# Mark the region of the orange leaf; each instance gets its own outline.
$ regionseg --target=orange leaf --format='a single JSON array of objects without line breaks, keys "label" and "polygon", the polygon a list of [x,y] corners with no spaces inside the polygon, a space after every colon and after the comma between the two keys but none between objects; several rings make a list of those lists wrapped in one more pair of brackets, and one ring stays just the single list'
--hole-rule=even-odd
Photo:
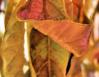
[{"label": "orange leaf", "polygon": [[34,28],[35,28],[41,32],[42,33],[48,36],[63,47],[68,49],[69,51],[73,53],[77,56],[81,56],[82,55],[87,51],[88,45],[88,39],[90,34],[91,28],[89,25],[85,24],[76,23],[69,20],[56,21],[50,20],[47,20],[43,21],[38,21],[33,23]]}]

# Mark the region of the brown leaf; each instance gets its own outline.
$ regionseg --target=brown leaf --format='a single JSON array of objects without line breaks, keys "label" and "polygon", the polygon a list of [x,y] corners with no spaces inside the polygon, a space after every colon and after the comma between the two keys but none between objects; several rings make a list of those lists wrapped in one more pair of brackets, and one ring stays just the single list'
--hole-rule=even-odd
[{"label": "brown leaf", "polygon": [[[30,42],[31,50],[31,55],[30,53],[31,57],[33,66],[35,70],[36,74],[37,77],[54,77],[52,76],[59,77],[65,77],[66,70],[69,54],[69,53],[65,51],[67,50],[63,48],[59,46],[59,45],[49,38],[45,36],[36,30],[34,28],[31,33],[30,40],[31,38]],[[36,42],[31,42],[34,40]]]},{"label": "brown leaf", "polygon": [[91,29],[91,27],[89,25],[85,24],[76,23],[69,20],[56,21],[50,20],[44,20],[46,21],[42,21],[32,22],[34,28],[36,29],[42,33],[48,36],[64,48],[68,49],[69,51],[73,53],[77,56],[81,56],[82,55],[87,51],[88,45],[88,41]]}]

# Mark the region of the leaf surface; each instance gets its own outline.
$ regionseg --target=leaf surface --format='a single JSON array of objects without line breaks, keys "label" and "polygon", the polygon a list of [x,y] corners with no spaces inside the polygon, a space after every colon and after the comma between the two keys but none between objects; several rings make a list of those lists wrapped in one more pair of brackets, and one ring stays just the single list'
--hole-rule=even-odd
[{"label": "leaf surface", "polygon": [[88,26],[90,25],[84,24],[76,23],[69,20],[56,21],[50,20],[47,20],[43,21],[31,22],[33,23],[33,27],[42,33],[46,35],[52,39],[64,48],[68,49],[69,51],[73,53],[77,56],[83,55],[87,50],[88,46],[88,41],[90,33],[92,27]]},{"label": "leaf surface", "polygon": [[33,66],[35,70],[36,74],[37,77],[65,77],[66,70],[68,59],[70,54],[67,52],[66,52],[67,50],[63,48],[56,43],[52,40],[49,38],[45,36],[39,32],[37,30],[33,29],[31,35],[30,46],[31,44],[31,57]]},{"label": "leaf surface", "polygon": [[[63,0],[37,0],[39,1],[33,0],[28,0],[24,5],[18,8],[18,12],[17,13],[18,17],[22,20],[22,19],[25,20],[30,19],[37,20],[46,19],[44,18],[49,19],[64,19],[66,15],[65,10],[64,6],[65,8]],[[21,5],[20,3],[19,7]]]},{"label": "leaf surface", "polygon": [[7,77],[5,76],[10,77],[24,77],[23,68],[23,66],[25,62],[23,50],[24,50],[23,46],[24,42],[23,43],[24,36],[23,38],[24,30],[23,26],[19,26],[24,24],[20,22],[17,22],[13,24],[13,27],[8,30],[7,31],[3,40],[2,41],[1,47],[0,52],[1,50],[1,56],[3,60],[3,70],[2,71],[4,76]]},{"label": "leaf surface", "polygon": [[1,72],[3,77],[25,77],[24,73],[23,72],[23,67],[26,62],[24,56],[24,51],[23,53],[24,49],[23,47],[24,43],[24,23],[17,20],[15,16],[14,7],[15,7],[14,3],[16,3],[15,0],[8,0],[8,6],[6,10],[6,18],[5,16],[6,20],[5,19],[6,27],[6,31],[1,43],[0,50],[0,55],[2,59],[3,63],[2,70]]}]

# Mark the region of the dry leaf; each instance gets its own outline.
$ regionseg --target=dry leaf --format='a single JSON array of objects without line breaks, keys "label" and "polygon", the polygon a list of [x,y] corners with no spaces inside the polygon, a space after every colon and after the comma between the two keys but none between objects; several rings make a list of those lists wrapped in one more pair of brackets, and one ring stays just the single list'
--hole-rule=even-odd
[{"label": "dry leaf", "polygon": [[60,1],[54,0],[38,0],[38,2],[35,0],[29,0],[22,6],[20,6],[22,4],[18,5],[21,7],[18,8],[18,13],[17,13],[19,18],[24,20],[31,19],[35,19],[33,20],[37,19],[38,20],[47,18],[45,19],[64,19],[66,15],[64,7],[66,6],[63,6],[64,4],[63,0],[58,0]]},{"label": "dry leaf", "polygon": [[2,41],[0,51],[0,55],[2,59],[3,63],[2,72],[1,70],[2,76],[7,77],[25,77],[24,73],[23,72],[23,66],[26,62],[24,58],[24,51],[23,53],[24,49],[23,47],[24,43],[24,23],[19,21],[17,21],[17,19],[15,17],[15,12],[12,12],[15,10],[13,9],[14,7],[15,0],[9,0],[8,5],[8,7],[6,11],[6,21],[5,19],[6,27],[6,31]]},{"label": "dry leaf", "polygon": [[35,70],[36,74],[37,77],[55,77],[53,76],[58,77],[65,77],[67,64],[69,57],[69,53],[65,51],[67,51],[67,50],[59,46],[59,45],[49,38],[45,36],[36,30],[34,28],[31,33],[30,41],[31,51],[31,55],[30,53],[31,57],[33,66]]},{"label": "dry leaf", "polygon": [[69,72],[67,76],[68,77],[87,77],[90,73],[91,72],[97,72],[95,71],[99,70],[99,44],[97,44],[93,47],[90,47],[88,51],[90,52],[86,53],[86,55],[82,57],[78,58],[74,57],[71,62],[71,67]]},{"label": "dry leaf", "polygon": [[87,24],[82,24],[73,22],[69,20],[56,21],[50,20],[47,20],[43,21],[31,22],[33,23],[33,27],[42,33],[48,36],[64,48],[68,49],[68,50],[77,56],[80,56],[86,53],[88,46],[88,41],[91,29],[91,28],[92,27]]},{"label": "dry leaf", "polygon": [[[38,24],[32,24],[37,26],[34,27],[39,30],[40,32],[42,32],[43,34],[47,35],[52,38],[53,40],[56,41],[57,43],[60,44],[62,47],[69,49],[69,51],[77,55],[76,56],[78,56],[81,55],[81,52],[83,55],[85,53],[88,46],[88,38],[89,38],[90,32],[91,31],[90,26],[87,26],[87,27],[83,27],[83,24],[78,24],[78,23],[75,23],[71,21],[69,22],[69,21],[65,21],[65,20],[59,22],[58,21],[55,22],[55,21],[52,20],[57,19],[57,17],[59,17],[59,15],[54,17],[51,16],[51,19],[52,21],[50,22],[50,20],[47,22],[46,21],[43,21],[43,22],[41,21],[41,23]],[[50,15],[53,15],[54,13],[51,13],[51,12],[54,12],[50,10],[51,6],[50,5],[48,11],[47,11],[46,6],[48,6],[49,4],[46,3],[52,2],[54,4],[54,6],[52,6],[52,8],[55,6],[55,4],[54,1],[48,0],[48,1],[45,0],[44,2],[42,1],[42,3],[45,3],[46,4],[46,6],[43,5],[43,10],[42,7],[40,7],[37,9],[37,8],[35,8],[37,11],[38,9],[42,9],[42,11],[44,11],[45,14],[44,14],[44,17],[43,18],[46,20],[49,19],[50,16],[49,15],[48,13],[50,13]],[[28,13],[26,13],[27,15],[24,15],[22,14],[22,16],[18,15],[20,19],[22,17],[24,21],[24,16],[26,18],[26,20],[31,19],[35,20],[35,18],[33,17],[32,16],[35,16],[35,14],[33,15],[33,13],[35,13],[36,11],[35,12],[30,11]],[[78,9],[78,7],[80,7],[80,5],[82,3],[82,1],[80,1],[78,2],[78,1],[73,1],[74,6],[76,5]],[[19,9],[18,14],[20,14],[25,11],[23,11],[25,9],[26,10],[26,9],[29,10],[28,8],[32,8],[34,10],[31,6],[30,7],[24,7],[20,9],[23,9],[21,12]],[[32,16],[30,16],[31,18],[28,17],[29,14],[30,13],[32,14]],[[37,16],[36,17],[38,17],[38,18],[36,18],[38,20],[41,18]],[[35,3],[35,1],[33,2],[32,0],[31,3]],[[66,1],[66,3],[70,2],[70,1]],[[71,8],[75,8],[72,5]],[[57,12],[55,12],[55,15],[58,15],[56,14]],[[37,13],[38,15],[40,15],[40,13],[38,14],[38,12]],[[78,26],[75,27],[75,25],[78,25]],[[75,12],[74,9],[72,11]],[[70,36],[70,38],[66,38]],[[33,6],[33,4],[30,4],[31,5]],[[50,31],[50,33],[47,32]],[[68,34],[65,34],[65,33],[68,33]],[[41,4],[39,3],[39,5]],[[63,6],[63,8],[65,7]],[[61,15],[61,17],[63,16]],[[71,24],[73,25],[71,26]],[[57,27],[56,25],[58,25]],[[81,25],[80,27],[79,25]],[[78,43],[76,41],[78,41]],[[80,46],[81,48],[79,48]],[[58,1],[55,1],[58,2]],[[29,6],[29,3],[28,6]],[[62,12],[59,12],[62,13]],[[61,19],[61,18],[58,18]],[[69,26],[69,27],[66,27]],[[23,9],[23,8],[25,8]],[[49,12],[47,13],[47,12]],[[79,14],[77,13],[77,14]],[[70,16],[72,16],[70,15]],[[41,17],[42,18],[42,16]],[[69,24],[67,25],[67,24]],[[41,25],[43,25],[41,26]],[[50,25],[48,26],[48,25]],[[62,25],[64,25],[62,26]],[[78,37],[78,36],[80,36]],[[28,1],[29,2],[29,1]],[[78,6],[77,5],[78,5]],[[55,8],[56,9],[56,8]],[[45,9],[46,9],[46,10]],[[68,10],[68,9],[67,9]],[[69,9],[70,10],[70,9]],[[44,10],[45,10],[45,11]],[[78,12],[78,11],[77,11]],[[69,13],[69,12],[68,12]],[[75,13],[76,14],[76,13]],[[75,15],[76,16],[76,15]],[[39,19],[38,18],[39,18]],[[38,21],[39,22],[39,21]],[[54,27],[55,26],[55,27]],[[71,27],[70,27],[71,26]],[[54,28],[53,27],[54,27]],[[45,29],[46,28],[46,29]],[[47,29],[48,28],[48,29]],[[68,30],[68,31],[67,31]],[[65,34],[65,35],[64,35]],[[72,42],[72,43],[71,43]]]},{"label": "dry leaf", "polygon": [[24,77],[23,70],[23,66],[25,62],[23,50],[24,49],[23,46],[23,41],[24,37],[23,39],[23,33],[24,31],[23,26],[19,26],[22,25],[23,25],[23,23],[17,22],[12,26],[14,27],[10,28],[11,29],[7,31],[4,38],[2,42],[0,52],[1,50],[1,56],[3,60],[3,71],[2,71],[4,76],[7,77]]},{"label": "dry leaf", "polygon": [[[73,2],[71,2],[68,0],[26,0],[20,0],[20,2],[17,2],[16,0],[9,0],[9,3],[6,12],[6,17],[5,23],[7,28],[5,29],[7,30],[4,38],[2,42],[1,49],[1,57],[3,61],[3,75],[9,77],[25,77],[25,75],[23,73],[23,66],[25,62],[24,56],[22,50],[23,52],[23,42],[24,28],[23,30],[24,21],[22,20],[30,20],[30,19],[34,20],[27,23],[32,23],[33,30],[31,31],[30,38],[30,45],[31,49],[29,50],[32,52],[29,53],[31,58],[29,63],[32,75],[32,77],[34,77],[35,76],[33,72],[34,70],[36,74],[36,77],[66,77],[66,69],[68,65],[67,64],[69,59],[70,53],[72,53],[77,57],[84,55],[87,51],[89,38],[91,30],[91,26],[88,24],[82,24],[74,22],[70,20],[66,20],[66,18],[71,18],[72,20],[79,21],[80,18],[79,17],[81,10],[82,0],[70,0]],[[75,70],[76,60],[78,64],[77,58],[72,64],[71,68],[74,68]],[[69,76],[73,77],[73,72],[77,74],[77,70],[72,72],[70,71]],[[16,18],[16,14],[21,21],[21,22]],[[19,4],[17,6],[16,2]],[[70,8],[69,6],[70,3]],[[33,21],[36,20],[38,21]],[[11,57],[10,55],[11,53]]]}]

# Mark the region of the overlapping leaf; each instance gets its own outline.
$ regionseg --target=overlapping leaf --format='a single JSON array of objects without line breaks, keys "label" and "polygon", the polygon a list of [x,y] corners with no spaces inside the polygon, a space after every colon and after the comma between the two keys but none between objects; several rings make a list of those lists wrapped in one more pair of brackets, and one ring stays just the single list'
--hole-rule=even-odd
[{"label": "overlapping leaf", "polygon": [[2,70],[1,72],[2,76],[7,77],[25,77],[24,73],[23,72],[23,66],[25,62],[23,50],[24,50],[23,46],[24,42],[24,23],[19,21],[17,21],[17,19],[15,17],[15,12],[13,12],[13,9],[15,5],[13,4],[16,3],[15,0],[9,0],[8,3],[9,6],[7,7],[6,12],[6,19],[5,21],[6,25],[7,29],[6,27],[6,32],[2,40],[2,42],[0,48],[0,55],[3,62]]},{"label": "overlapping leaf", "polygon": [[21,7],[18,8],[18,12],[17,13],[19,18],[24,20],[29,19],[35,19],[33,20],[37,19],[37,20],[41,19],[45,19],[46,16],[46,19],[61,19],[65,18],[66,15],[64,5],[63,0],[55,1],[57,0],[37,0],[39,1],[33,0],[28,0],[23,6],[20,6],[21,4],[19,6]]},{"label": "overlapping leaf", "polygon": [[[59,51],[60,55],[57,54],[59,49],[61,48],[56,48],[58,49],[56,54],[54,54],[55,50],[54,52],[53,47],[55,46],[54,42],[55,43],[57,43],[56,46],[60,45],[62,48],[62,49],[66,48],[69,51],[77,56],[77,57],[83,55],[87,50],[88,46],[88,42],[91,29],[91,28],[88,24],[84,24],[76,23],[72,21],[68,20],[62,20],[65,19],[68,17],[72,19],[72,20],[79,21],[80,13],[81,12],[83,12],[79,9],[82,9],[82,0],[78,1],[79,0],[74,0],[71,2],[68,0],[39,0],[38,2],[34,0],[28,0],[25,4],[18,8],[18,12],[17,13],[18,17],[22,20],[27,20],[31,19],[33,20],[37,20],[36,22],[32,21],[32,23],[33,27],[41,33],[37,34],[36,33],[38,32],[34,32],[35,38],[34,35],[32,40],[33,40],[31,49],[32,62],[36,72],[37,76],[38,77],[50,77],[55,75],[57,77],[63,77],[66,75],[63,72],[67,72],[65,71],[63,71],[59,74],[58,75],[59,71],[58,72],[60,66],[62,67],[61,61],[57,61],[61,54],[65,53],[66,53],[65,51],[61,51],[62,53]],[[72,6],[68,7],[68,5],[69,4]],[[57,21],[53,21],[57,19],[59,20]],[[65,69],[66,67],[66,63],[64,67]],[[43,36],[45,35],[48,36],[48,37]],[[59,57],[55,58],[53,58],[57,56]],[[39,21],[39,20],[43,20],[44,21]],[[42,35],[43,33],[44,35]],[[56,68],[57,66],[57,70]]]},{"label": "overlapping leaf", "polygon": [[49,38],[45,36],[36,30],[34,28],[31,33],[30,42],[31,48],[31,52],[30,56],[31,54],[32,63],[34,67],[36,74],[37,77],[65,77],[67,63],[69,58],[69,53],[65,51],[67,51],[67,50],[59,46],[59,45]]},{"label": "overlapping leaf", "polygon": [[[37,29],[41,32],[43,32],[43,34],[47,34],[49,36],[57,42],[64,47],[70,49],[68,50],[74,53],[76,51],[77,53],[75,53],[77,55],[79,53],[80,54],[84,52],[88,46],[87,47],[88,42],[88,38],[90,33],[90,28],[88,27],[80,27],[81,24],[73,23],[71,21],[65,22],[67,21],[62,21],[62,23],[58,21],[56,22],[52,20],[56,19],[58,16],[59,18],[59,15],[51,18],[52,22],[49,22],[43,21],[43,23],[39,23],[39,20],[38,23],[40,24],[36,24],[35,28],[36,26],[36,30]],[[44,10],[45,8],[44,14],[44,18],[45,20],[49,18],[50,17],[46,14],[51,13],[50,15],[51,15],[55,14],[50,12],[54,12],[50,10],[51,9],[46,10],[46,6],[43,5],[44,8],[41,10]],[[82,3],[81,1],[77,2],[78,1],[73,1],[73,3],[78,7],[76,8],[80,7],[81,2]],[[46,1],[41,3],[45,3],[48,7],[47,1],[49,4],[49,1],[53,3],[55,1],[45,0]],[[23,18],[26,17],[27,19],[27,20],[32,18],[28,18],[28,16],[24,15],[23,16],[19,16],[20,18],[23,17]],[[19,10],[18,12],[20,12],[17,14],[21,14],[23,12]],[[33,15],[33,12],[31,11],[28,12],[30,13]],[[67,41],[69,36],[70,36],[69,41],[70,42],[68,42]],[[40,7],[37,9],[35,7],[36,10],[41,9],[41,7]],[[34,21],[36,19],[31,16]],[[48,33],[48,31],[53,31],[50,33]],[[75,25],[79,25],[76,27],[75,29]],[[75,16],[79,13],[73,13],[76,14]],[[69,1],[66,1],[67,4]],[[57,15],[56,13],[58,12],[55,12],[56,16]],[[71,27],[68,28],[68,26],[71,26]],[[74,9],[73,10],[73,12],[75,12]],[[58,36],[62,36],[61,38]],[[75,41],[79,41],[78,43]],[[69,44],[67,46],[67,42]],[[30,2],[33,3],[33,1]],[[25,9],[27,9],[26,6]],[[68,10],[66,7],[67,11],[68,11]],[[62,34],[66,33],[65,34],[65,35]],[[32,8],[31,6],[29,7]],[[29,15],[28,13],[26,14]],[[38,21],[40,18],[39,16],[39,18]],[[71,25],[69,24],[72,24],[72,26]],[[69,29],[70,31],[67,30]],[[56,2],[58,2],[57,0]],[[40,3],[38,4],[40,5]],[[34,4],[30,4],[32,5]],[[49,7],[51,7],[50,5]],[[71,7],[73,8],[73,6]],[[34,23],[33,25],[35,25]],[[45,28],[46,26],[46,30]],[[73,38],[72,36],[73,34]],[[72,37],[72,41],[71,39]],[[64,9],[64,6],[63,7]],[[69,15],[69,12],[68,13]],[[58,25],[59,24],[61,25]],[[63,35],[60,35],[61,34]]]},{"label": "overlapping leaf", "polygon": [[79,55],[83,55],[85,53],[88,46],[88,41],[91,29],[91,27],[89,25],[77,23],[67,20],[57,21],[49,20],[45,20],[47,21],[38,21],[33,23],[34,28],[36,29],[42,33],[50,37],[51,38],[60,45],[64,48],[68,49],[69,51],[73,53],[77,56]]},{"label": "overlapping leaf", "polygon": [[73,60],[71,62],[71,67],[67,77],[84,77],[82,76],[87,77],[90,73],[91,72],[95,72],[93,71],[97,72],[95,71],[99,70],[99,46],[97,43],[94,47],[90,47],[88,51],[90,52],[86,53],[86,55],[80,58],[75,57],[77,58],[73,57]]},{"label": "overlapping leaf", "polygon": [[4,39],[2,41],[1,47],[0,52],[1,50],[1,56],[3,60],[3,68],[2,66],[3,70],[2,69],[3,76],[8,77],[16,77],[14,76],[19,77],[24,77],[23,70],[23,66],[25,62],[23,51],[24,47],[23,49],[23,34],[24,30],[22,26],[21,27],[19,26],[24,24],[23,23],[17,22],[15,24],[14,22],[14,27],[10,28],[5,35]]}]

